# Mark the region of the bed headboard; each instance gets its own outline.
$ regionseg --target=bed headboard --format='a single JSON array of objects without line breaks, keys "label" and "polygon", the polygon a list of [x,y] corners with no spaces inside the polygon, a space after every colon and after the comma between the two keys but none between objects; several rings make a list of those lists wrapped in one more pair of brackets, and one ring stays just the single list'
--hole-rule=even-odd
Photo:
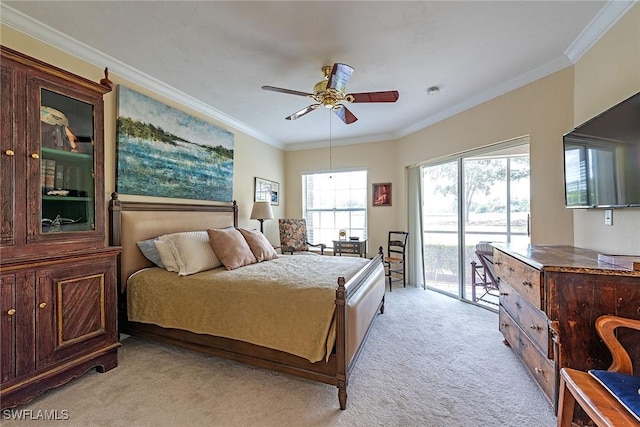
[{"label": "bed headboard", "polygon": [[235,201],[221,205],[206,205],[120,201],[117,193],[112,193],[109,209],[110,228],[109,241],[110,245],[122,247],[118,265],[119,290],[125,292],[127,278],[136,271],[142,268],[153,266],[151,262],[144,257],[137,246],[138,241],[154,238],[161,235],[176,232],[205,230],[209,228],[221,228],[238,225],[238,209]]}]

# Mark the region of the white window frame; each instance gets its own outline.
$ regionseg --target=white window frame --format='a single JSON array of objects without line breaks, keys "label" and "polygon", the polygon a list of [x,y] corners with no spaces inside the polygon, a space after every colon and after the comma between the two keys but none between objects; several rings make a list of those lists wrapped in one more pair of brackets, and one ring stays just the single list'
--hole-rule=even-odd
[{"label": "white window frame", "polygon": [[[308,241],[315,244],[323,243],[332,249],[334,240],[339,240],[339,231],[344,228],[347,237],[356,236],[362,240],[367,239],[368,215],[368,174],[366,169],[350,169],[337,171],[306,172],[302,174],[302,212],[307,224]],[[335,197],[326,206],[312,207],[308,206],[307,178],[320,175],[331,176],[331,182],[336,186],[343,182],[342,174],[361,172],[365,173],[363,187],[354,187],[348,186],[335,188],[335,191],[363,191],[360,199],[364,201],[362,206],[352,207],[337,207]],[[327,213],[332,217],[329,226],[323,224],[322,218],[327,218]],[[361,224],[355,224],[354,214],[363,216]],[[348,220],[341,222],[340,218],[346,215]]]}]

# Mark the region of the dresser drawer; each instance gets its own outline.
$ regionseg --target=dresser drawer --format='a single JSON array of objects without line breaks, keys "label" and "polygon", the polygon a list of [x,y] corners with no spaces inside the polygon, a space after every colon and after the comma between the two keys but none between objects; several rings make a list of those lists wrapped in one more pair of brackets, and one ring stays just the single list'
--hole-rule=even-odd
[{"label": "dresser drawer", "polygon": [[553,361],[548,359],[532,342],[506,310],[500,310],[499,317],[499,327],[501,332],[514,351],[520,358],[531,374],[540,386],[550,402],[554,402],[555,396],[555,367]]},{"label": "dresser drawer", "polygon": [[498,250],[494,250],[494,267],[500,283],[505,282],[513,288],[531,304],[538,309],[544,310],[541,288],[541,271],[514,258]]},{"label": "dresser drawer", "polygon": [[500,300],[501,310],[505,309],[521,328],[526,333],[533,343],[539,347],[540,351],[548,357],[553,358],[552,346],[550,346],[550,337],[548,325],[548,320],[545,313],[533,307],[526,299],[505,283],[502,283],[500,287]]}]

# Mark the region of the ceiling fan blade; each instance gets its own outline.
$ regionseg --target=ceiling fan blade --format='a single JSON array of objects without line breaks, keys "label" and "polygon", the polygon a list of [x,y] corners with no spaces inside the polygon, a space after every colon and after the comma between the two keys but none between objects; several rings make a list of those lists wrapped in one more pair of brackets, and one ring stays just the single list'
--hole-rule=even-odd
[{"label": "ceiling fan blade", "polygon": [[305,109],[300,110],[293,114],[285,118],[285,119],[290,120],[295,120],[318,108],[322,104],[313,104],[309,106],[304,108]]},{"label": "ceiling fan blade", "polygon": [[304,92],[287,89],[275,87],[273,86],[262,86],[261,88],[264,90],[271,91],[288,94],[295,95],[303,96],[308,97],[310,97],[314,94]]},{"label": "ceiling fan blade", "polygon": [[381,102],[396,102],[399,97],[399,91],[384,91],[382,92],[373,92],[357,93],[349,94],[354,97],[353,103]]},{"label": "ceiling fan blade", "polygon": [[333,110],[336,115],[346,124],[350,124],[353,123],[358,120],[357,118],[348,108],[341,104],[335,106],[340,108],[334,108]]},{"label": "ceiling fan blade", "polygon": [[346,84],[351,76],[354,70],[351,66],[345,64],[339,63],[335,63],[332,69],[331,74],[328,79],[327,88],[330,89],[334,89],[341,92],[344,92]]}]

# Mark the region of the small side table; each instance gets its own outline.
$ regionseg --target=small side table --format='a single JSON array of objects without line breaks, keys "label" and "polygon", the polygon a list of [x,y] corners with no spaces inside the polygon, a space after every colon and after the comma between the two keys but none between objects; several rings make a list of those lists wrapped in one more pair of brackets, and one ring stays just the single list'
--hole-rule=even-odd
[{"label": "small side table", "polygon": [[333,248],[334,256],[337,254],[342,256],[343,252],[345,254],[355,254],[365,258],[367,250],[367,239],[363,240],[333,240]]}]

